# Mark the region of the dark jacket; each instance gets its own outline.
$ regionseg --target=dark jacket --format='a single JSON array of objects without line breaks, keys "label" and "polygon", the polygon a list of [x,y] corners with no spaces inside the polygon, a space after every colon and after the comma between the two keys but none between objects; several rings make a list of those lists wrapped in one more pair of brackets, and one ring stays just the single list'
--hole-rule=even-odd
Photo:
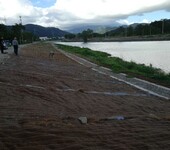
[{"label": "dark jacket", "polygon": [[3,46],[4,40],[2,39],[0,39],[0,49],[4,49],[4,44]]}]

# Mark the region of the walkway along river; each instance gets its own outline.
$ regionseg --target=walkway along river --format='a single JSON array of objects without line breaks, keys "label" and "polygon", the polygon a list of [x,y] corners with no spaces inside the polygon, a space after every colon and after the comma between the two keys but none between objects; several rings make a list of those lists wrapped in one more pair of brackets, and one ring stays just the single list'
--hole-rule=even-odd
[{"label": "walkway along river", "polygon": [[[54,46],[44,43],[36,43],[21,48],[17,57],[13,54],[9,54],[10,58],[5,60],[0,65],[0,125],[0,149],[6,150],[17,149],[30,149],[45,150],[50,149],[61,150],[66,149],[85,150],[89,149],[96,150],[110,150],[119,149],[123,150],[132,149],[137,150],[154,149],[158,150],[167,149],[170,145],[169,141],[170,137],[170,101],[153,95],[145,91],[140,90],[121,81],[107,75],[108,70],[104,70],[98,66],[88,66],[90,62],[74,61],[81,58],[70,59],[73,55],[62,53]],[[49,58],[49,49],[55,52],[54,58]],[[78,120],[85,117],[87,121],[84,125]]]}]

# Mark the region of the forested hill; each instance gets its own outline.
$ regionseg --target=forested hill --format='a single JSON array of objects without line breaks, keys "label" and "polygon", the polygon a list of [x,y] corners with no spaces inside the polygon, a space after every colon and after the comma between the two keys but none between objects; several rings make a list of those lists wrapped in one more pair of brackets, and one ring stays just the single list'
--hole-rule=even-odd
[{"label": "forested hill", "polygon": [[110,36],[138,36],[153,35],[157,35],[170,34],[170,19],[162,19],[162,20],[151,22],[150,24],[148,23],[149,24],[144,23],[140,24],[134,24],[127,26],[121,26],[113,30],[106,32],[105,35]]},{"label": "forested hill", "polygon": [[29,24],[25,25],[25,31],[30,32],[31,32],[35,35],[39,37],[46,37],[44,36],[48,37],[52,37],[50,38],[55,37],[62,37],[66,34],[68,34],[68,32],[64,31],[54,27],[45,27],[37,25],[32,24]]}]

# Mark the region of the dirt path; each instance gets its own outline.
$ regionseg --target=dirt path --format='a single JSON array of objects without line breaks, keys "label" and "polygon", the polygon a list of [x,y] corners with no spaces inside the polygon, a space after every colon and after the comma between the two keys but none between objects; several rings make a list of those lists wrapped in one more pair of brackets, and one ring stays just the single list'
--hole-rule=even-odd
[{"label": "dirt path", "polygon": [[[44,43],[37,43],[22,48],[18,57],[11,54],[11,57],[2,64],[0,64],[0,149],[4,150],[8,149],[15,150],[21,149],[38,150],[46,150],[50,149],[63,150],[67,149],[70,150],[111,150],[115,149],[122,150],[132,149],[141,150],[147,149],[156,150],[168,149],[170,146],[170,101],[156,97],[110,77],[99,73],[81,65],[70,59],[55,49],[52,45]],[[82,125],[77,118],[86,116],[88,123]],[[49,51],[54,49],[55,53],[54,58],[49,58]],[[119,116],[118,118],[111,116]],[[110,120],[108,117],[112,117]]]}]

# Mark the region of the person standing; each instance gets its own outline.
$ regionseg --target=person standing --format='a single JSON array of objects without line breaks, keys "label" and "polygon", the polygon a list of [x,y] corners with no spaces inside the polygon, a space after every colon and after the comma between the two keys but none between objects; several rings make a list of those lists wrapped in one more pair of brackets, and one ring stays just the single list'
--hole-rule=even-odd
[{"label": "person standing", "polygon": [[14,52],[17,56],[18,54],[18,42],[16,36],[12,42],[12,44],[14,48]]},{"label": "person standing", "polygon": [[0,45],[1,53],[4,54],[4,44],[3,46],[4,42],[3,37],[1,37],[0,41]]}]

